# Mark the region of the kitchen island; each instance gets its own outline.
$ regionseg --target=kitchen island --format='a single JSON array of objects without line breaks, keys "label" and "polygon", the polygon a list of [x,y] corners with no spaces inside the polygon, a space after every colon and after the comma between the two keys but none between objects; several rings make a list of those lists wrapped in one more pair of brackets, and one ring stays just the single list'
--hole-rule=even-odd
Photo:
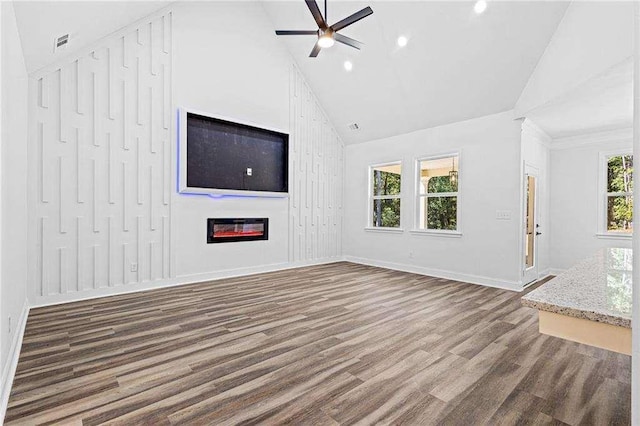
[{"label": "kitchen island", "polygon": [[583,261],[524,296],[521,304],[539,310],[539,329],[542,333],[630,355],[631,351],[632,283],[632,250],[623,248],[608,248],[600,251],[595,255]]}]

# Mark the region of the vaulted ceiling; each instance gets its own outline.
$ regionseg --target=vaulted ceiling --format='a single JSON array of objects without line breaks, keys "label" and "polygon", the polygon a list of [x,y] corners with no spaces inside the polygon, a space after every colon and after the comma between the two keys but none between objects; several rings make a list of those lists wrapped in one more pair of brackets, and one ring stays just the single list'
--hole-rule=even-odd
[{"label": "vaulted ceiling", "polygon": [[[280,37],[297,63],[345,142],[352,143],[381,138],[512,109],[554,33],[567,7],[566,2],[509,2],[489,1],[486,11],[481,16],[474,12],[474,2],[462,1],[439,2],[391,1],[330,1],[328,5],[328,22],[333,23],[368,5],[372,7],[374,14],[341,31],[345,35],[366,43],[361,51],[339,44],[322,51],[317,58],[308,58],[315,36],[295,36]],[[316,25],[304,2],[300,1],[264,1],[264,6],[276,29],[315,29]],[[410,39],[406,47],[399,48],[396,41],[401,34]],[[346,72],[343,65],[348,60],[353,63],[352,72]],[[361,130],[351,131],[347,126],[357,122]],[[319,0],[322,11],[325,5]]]},{"label": "vaulted ceiling", "polygon": [[[278,41],[289,51],[345,142],[354,143],[381,138],[512,109],[561,20],[567,6],[565,2],[489,1],[486,11],[480,15],[473,12],[473,1],[356,1],[328,0],[328,22],[333,23],[369,4],[374,11],[373,15],[343,30],[343,34],[365,42],[364,48],[360,51],[338,44],[324,51],[316,58],[309,58],[309,53],[315,41],[313,36],[281,37]],[[80,48],[171,3],[167,1],[113,1],[85,2],[65,1],[45,2],[15,2],[15,9],[28,71],[33,72],[57,59],[52,50],[54,37],[71,31],[71,50]],[[303,0],[273,1],[256,2],[256,7],[263,8],[274,29],[316,29],[315,23]],[[396,41],[401,34],[410,40],[405,48],[398,47]],[[353,62],[353,71],[347,72],[343,65],[346,60]],[[356,122],[361,130],[351,131],[347,126]],[[276,37],[272,31],[264,37]],[[249,32],[252,28],[238,28]]]},{"label": "vaulted ceiling", "polygon": [[104,1],[14,1],[14,8],[19,29],[26,67],[28,72],[33,72],[53,62],[65,52],[54,54],[54,38],[70,33],[69,51],[76,50],[85,46],[131,23],[136,21],[169,4],[171,1]]}]

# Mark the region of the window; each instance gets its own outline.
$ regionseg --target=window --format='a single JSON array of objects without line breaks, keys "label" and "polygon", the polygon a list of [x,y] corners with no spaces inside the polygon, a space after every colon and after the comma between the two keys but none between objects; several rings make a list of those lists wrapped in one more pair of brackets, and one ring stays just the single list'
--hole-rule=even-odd
[{"label": "window", "polygon": [[605,181],[605,196],[603,202],[603,206],[605,213],[602,215],[605,222],[605,233],[625,235],[631,235],[633,228],[633,219],[632,215],[633,207],[633,155],[626,153],[620,153],[622,154],[604,155]]},{"label": "window", "polygon": [[401,202],[400,198],[401,190],[401,169],[402,167],[400,163],[389,164],[374,166],[370,167],[370,223],[372,227],[389,228],[400,228],[400,212]]},{"label": "window", "polygon": [[459,193],[459,156],[457,154],[418,160],[418,230],[459,231],[459,211],[458,207]]}]

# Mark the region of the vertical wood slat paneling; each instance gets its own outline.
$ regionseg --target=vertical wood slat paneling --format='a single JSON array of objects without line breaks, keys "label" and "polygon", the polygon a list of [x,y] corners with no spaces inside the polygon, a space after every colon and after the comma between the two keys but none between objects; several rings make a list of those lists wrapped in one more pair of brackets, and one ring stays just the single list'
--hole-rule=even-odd
[{"label": "vertical wood slat paneling", "polygon": [[143,113],[142,112],[142,83],[143,85],[142,78],[142,73],[143,71],[140,63],[141,61],[139,55],[136,59],[136,74],[135,78],[136,94],[136,113],[137,121],[136,121],[138,125],[143,125],[142,118]]},{"label": "vertical wood slat paneling", "polygon": [[83,58],[78,58],[75,62],[76,72],[74,77],[76,85],[76,112],[81,115],[84,114],[83,87],[82,84],[82,80],[81,76],[83,75]]},{"label": "vertical wood slat paneling", "polygon": [[75,247],[76,255],[76,291],[82,291],[82,277],[83,279],[82,270],[83,265],[82,260],[82,237],[81,233],[82,229],[82,217],[76,217],[76,243]]},{"label": "vertical wood slat paneling", "polygon": [[341,216],[342,178],[342,154],[344,147],[298,69],[292,65],[290,79],[290,165],[291,175],[289,192],[291,217],[289,227],[290,261],[316,260],[339,256]]},{"label": "vertical wood slat paneling", "polygon": [[92,77],[92,82],[93,118],[93,143],[96,147],[100,146],[100,106],[99,84],[98,77],[94,71],[91,75]]},{"label": "vertical wood slat paneling", "polygon": [[67,231],[66,228],[66,224],[67,216],[65,210],[66,204],[65,206],[67,188],[66,184],[64,177],[65,165],[64,161],[66,157],[60,156],[58,158],[58,202],[59,210],[58,214],[59,224],[59,233],[64,235]]},{"label": "vertical wood slat paneling", "polygon": [[47,269],[48,256],[46,256],[48,245],[48,241],[47,237],[48,233],[47,219],[49,218],[42,216],[44,217],[40,217],[39,236],[39,257],[40,257],[38,266],[40,270],[40,296],[46,296],[48,293],[48,267]]},{"label": "vertical wood slat paneling", "polygon": [[128,182],[127,175],[127,164],[124,162],[122,162],[122,199],[121,197],[122,203],[122,216],[123,232],[127,232],[129,230],[128,223],[129,223],[128,206],[129,203],[127,195]]},{"label": "vertical wood slat paneling", "polygon": [[63,294],[67,292],[66,288],[67,286],[67,273],[68,271],[66,267],[66,254],[67,250],[66,247],[58,247],[58,269],[59,273],[58,284],[58,289],[59,293]]},{"label": "vertical wood slat paneling", "polygon": [[130,83],[129,81],[125,79],[122,84],[123,92],[123,135],[122,146],[125,151],[129,151],[129,144],[131,136],[131,125],[130,127],[131,119],[130,115],[132,109],[130,103],[130,95],[129,91]]},{"label": "vertical wood slat paneling", "polygon": [[50,76],[44,76],[38,80],[39,84],[38,83],[39,97],[39,106],[43,108],[49,108],[49,82]]},{"label": "vertical wood slat paneling", "polygon": [[100,214],[100,209],[99,196],[100,192],[99,187],[99,180],[97,160],[93,158],[92,163],[92,184],[93,182],[92,191],[93,202],[92,205],[92,214],[93,232],[96,233],[100,232],[98,215]]},{"label": "vertical wood slat paneling", "polygon": [[93,253],[93,263],[92,267],[93,271],[93,289],[96,289],[100,287],[100,258],[99,253],[100,255],[100,246],[96,244],[92,245]]},{"label": "vertical wood slat paneling", "polygon": [[[40,288],[35,298],[40,298],[138,282],[149,279],[170,278],[169,261],[170,175],[171,171],[170,130],[171,58],[170,13],[153,19],[128,32],[108,37],[90,53],[64,59],[52,69],[35,76],[37,95],[31,101],[36,112],[34,150],[38,160],[32,165],[39,189],[35,206],[39,245],[37,266]],[[137,264],[137,273],[130,271]]]},{"label": "vertical wood slat paneling", "polygon": [[71,95],[69,88],[68,81],[69,67],[65,68],[58,69],[58,81],[59,92],[58,97],[59,119],[59,138],[60,142],[65,143],[69,141],[68,132],[69,116],[72,110],[70,105]]},{"label": "vertical wood slat paneling", "polygon": [[83,188],[84,177],[82,163],[83,156],[81,152],[82,142],[81,143],[80,129],[76,127],[75,131],[76,149],[75,167],[76,179],[76,202],[80,204],[84,203]]},{"label": "vertical wood slat paneling", "polygon": [[122,64],[124,68],[129,68],[129,49],[128,38],[126,35],[121,37],[122,51]]},{"label": "vertical wood slat paneling", "polygon": [[47,172],[48,170],[48,166],[47,162],[49,153],[47,140],[45,132],[45,122],[37,122],[38,130],[37,128],[38,149],[39,161],[40,193],[41,197],[40,198],[41,203],[48,203],[50,199],[50,180]]}]

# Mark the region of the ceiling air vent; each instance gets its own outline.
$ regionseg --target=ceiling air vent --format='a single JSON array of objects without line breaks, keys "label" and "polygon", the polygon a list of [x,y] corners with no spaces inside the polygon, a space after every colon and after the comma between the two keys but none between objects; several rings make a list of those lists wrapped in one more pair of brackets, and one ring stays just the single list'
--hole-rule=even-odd
[{"label": "ceiling air vent", "polygon": [[54,39],[54,53],[62,49],[66,48],[70,40],[70,36],[69,34],[65,34],[65,35],[58,37]]},{"label": "ceiling air vent", "polygon": [[356,131],[360,129],[360,126],[356,123],[352,123],[348,125],[349,129],[353,131]]}]

